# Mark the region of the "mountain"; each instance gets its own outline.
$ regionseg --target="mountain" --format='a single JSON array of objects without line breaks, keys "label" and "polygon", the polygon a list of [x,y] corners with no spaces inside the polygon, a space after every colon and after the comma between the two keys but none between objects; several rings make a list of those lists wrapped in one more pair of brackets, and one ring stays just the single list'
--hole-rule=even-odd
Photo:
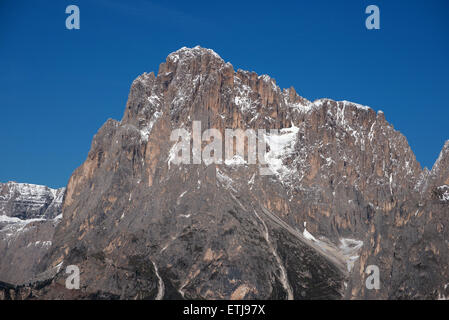
[{"label": "mountain", "polygon": [[65,188],[57,189],[52,189],[45,186],[12,182],[0,183],[0,254],[2,258],[0,262],[0,281],[5,281],[20,285],[34,276],[33,267],[42,257],[51,245],[55,227],[61,218],[62,204]]},{"label": "mountain", "polygon": [[35,218],[54,218],[60,214],[63,197],[66,188],[54,189],[45,186],[23,183],[9,182],[7,183],[0,183],[0,215],[21,219],[23,220]]},{"label": "mountain", "polygon": [[[383,113],[352,102],[321,99],[312,102],[298,95],[294,88],[281,90],[270,76],[237,70],[210,49],[197,47],[181,49],[169,55],[157,73],[144,73],[133,82],[122,121],[108,120],[94,137],[87,160],[71,175],[62,206],[63,218],[56,227],[50,248],[32,269],[39,280],[31,285],[11,286],[3,284],[3,297],[46,299],[58,298],[101,299],[429,299],[444,298],[449,295],[448,245],[449,205],[449,141],[431,171],[421,169],[405,137],[387,122]],[[234,148],[221,162],[201,161],[196,164],[178,163],[180,142],[189,142],[187,150],[194,162],[202,152],[203,159],[213,139],[203,134],[203,142],[196,143],[198,122],[203,130],[215,128],[214,146],[226,146],[226,129],[267,130],[255,140],[266,142],[265,155],[254,165],[249,159],[236,155]],[[66,290],[64,268],[69,265],[77,265],[82,273],[80,290]],[[378,266],[380,273],[380,290],[370,290],[365,285],[367,266]],[[182,134],[175,140],[170,137],[177,129]],[[244,144],[249,151],[251,144],[248,140]],[[214,148],[213,156],[220,159]]]}]

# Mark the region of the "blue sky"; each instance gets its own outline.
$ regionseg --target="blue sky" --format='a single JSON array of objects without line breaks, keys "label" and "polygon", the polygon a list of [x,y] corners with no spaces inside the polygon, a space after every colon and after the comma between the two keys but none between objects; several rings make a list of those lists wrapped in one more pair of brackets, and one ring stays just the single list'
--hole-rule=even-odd
[{"label": "blue sky", "polygon": [[[424,166],[432,166],[449,134],[449,1],[358,0],[270,1],[184,1],[58,0],[0,0],[0,182],[15,181],[49,185],[53,187],[65,186],[71,174],[86,158],[93,136],[108,118],[122,119],[131,82],[142,72],[156,71],[167,55],[183,46],[199,45],[213,49],[236,68],[251,70],[274,77],[281,88],[294,86],[299,94],[310,100],[324,97],[357,102],[385,112],[387,120],[406,136],[420,163]],[[365,28],[365,8],[370,4],[378,5],[381,12],[381,30],[370,31]],[[81,13],[81,30],[65,29],[65,7],[71,4],[79,5]]]}]

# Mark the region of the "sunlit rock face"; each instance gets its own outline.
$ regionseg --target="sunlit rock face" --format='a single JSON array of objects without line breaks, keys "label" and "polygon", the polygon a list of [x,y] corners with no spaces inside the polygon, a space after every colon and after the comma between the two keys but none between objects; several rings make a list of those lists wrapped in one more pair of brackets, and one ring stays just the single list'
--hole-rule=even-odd
[{"label": "sunlit rock face", "polygon": [[[293,88],[281,90],[270,76],[235,69],[212,50],[197,47],[181,49],[169,55],[156,74],[144,73],[133,82],[122,121],[108,120],[95,136],[87,159],[70,177],[63,203],[63,217],[57,227],[48,250],[35,269],[40,281],[46,281],[46,285],[15,287],[11,294],[20,298],[215,299],[435,299],[449,296],[448,245],[449,206],[446,198],[448,181],[448,143],[432,171],[422,170],[405,138],[386,121],[383,113],[352,102],[321,99],[312,102],[299,96]],[[223,157],[221,163],[180,164],[175,161],[177,141],[169,139],[173,130],[182,129],[194,139],[196,121],[201,122],[201,132],[214,127],[224,138],[226,129],[265,130],[266,152],[262,160],[253,165],[246,157]],[[76,264],[82,272],[81,290],[66,290],[64,267]],[[379,266],[380,290],[367,290],[365,269],[371,265]],[[198,148],[201,155],[211,141],[203,141]],[[192,157],[199,151],[191,145]],[[217,144],[225,146],[225,141],[219,139]]]}]

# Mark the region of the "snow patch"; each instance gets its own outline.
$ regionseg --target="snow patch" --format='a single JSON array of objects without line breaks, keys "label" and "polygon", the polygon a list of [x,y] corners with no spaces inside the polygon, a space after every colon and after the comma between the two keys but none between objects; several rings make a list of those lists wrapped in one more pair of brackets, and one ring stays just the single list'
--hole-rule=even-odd
[{"label": "snow patch", "polygon": [[318,241],[310,232],[309,233],[305,227],[303,233],[303,234],[306,239],[316,242],[318,242]]},{"label": "snow patch", "polygon": [[442,191],[441,197],[440,195],[440,200],[443,201],[449,201],[449,186],[447,185],[442,185],[437,188],[441,193]]},{"label": "snow patch", "polygon": [[284,162],[294,151],[294,147],[296,143],[298,134],[299,128],[293,125],[291,128],[287,128],[281,129],[279,134],[268,134],[264,135],[264,138],[270,150],[270,151],[265,154],[265,161],[273,174],[277,175],[282,182],[285,177],[289,175],[294,174],[295,170],[288,167]]},{"label": "snow patch", "polygon": [[355,261],[359,258],[358,251],[361,249],[363,245],[363,241],[347,238],[341,238],[339,248],[346,261],[347,265],[347,268],[348,272],[352,272],[351,271],[354,266]]},{"label": "snow patch", "polygon": [[238,166],[245,165],[246,163],[246,161],[239,155],[235,155],[230,159],[226,159],[224,163],[228,166]]},{"label": "snow patch", "polygon": [[15,217],[11,217],[4,215],[0,215],[0,222],[11,224],[21,224],[25,225],[33,222],[40,221],[44,221],[47,219],[39,218],[23,220]]},{"label": "snow patch", "polygon": [[233,186],[234,181],[228,176],[220,170],[217,167],[216,170],[216,177],[218,181],[225,189],[229,189],[233,191],[233,192],[237,192]]},{"label": "snow patch", "polygon": [[157,121],[162,115],[162,112],[158,111],[156,111],[151,118],[149,122],[145,127],[140,130],[141,136],[143,141],[147,142],[150,134],[154,125]]},{"label": "snow patch", "polygon": [[254,100],[251,98],[252,90],[249,86],[242,84],[239,85],[235,87],[237,91],[234,100],[235,105],[240,108],[241,112],[244,113],[251,110],[255,109],[257,100]]}]

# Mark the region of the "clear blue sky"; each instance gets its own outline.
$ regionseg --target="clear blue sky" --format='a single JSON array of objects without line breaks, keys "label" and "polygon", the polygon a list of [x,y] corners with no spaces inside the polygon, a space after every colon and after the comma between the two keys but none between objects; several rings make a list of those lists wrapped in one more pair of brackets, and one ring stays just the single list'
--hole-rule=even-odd
[{"label": "clear blue sky", "polygon": [[[49,0],[0,0],[0,182],[11,180],[48,185],[54,187],[65,186],[71,174],[86,158],[93,135],[108,118],[121,119],[131,83],[142,72],[156,71],[167,55],[183,46],[199,45],[213,49],[236,68],[251,70],[274,77],[281,88],[294,86],[299,94],[311,100],[323,97],[358,102],[384,111],[387,119],[406,136],[422,166],[432,166],[449,134],[449,1],[354,0],[274,1],[193,1]],[[381,31],[368,31],[365,27],[365,7],[370,4],[379,5],[381,13]],[[79,5],[81,13],[81,30],[65,29],[65,7],[71,4]]]}]

